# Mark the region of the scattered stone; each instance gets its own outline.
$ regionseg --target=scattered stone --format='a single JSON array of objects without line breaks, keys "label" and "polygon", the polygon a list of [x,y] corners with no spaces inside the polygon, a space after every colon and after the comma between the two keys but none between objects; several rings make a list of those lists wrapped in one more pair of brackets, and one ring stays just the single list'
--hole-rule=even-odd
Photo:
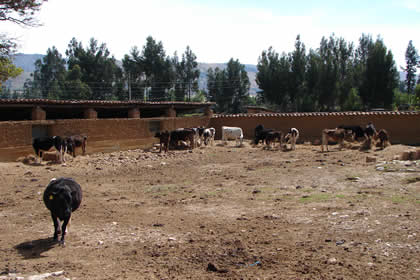
[{"label": "scattered stone", "polygon": [[209,263],[207,267],[207,271],[216,272],[219,270],[217,268],[214,264],[210,263]]},{"label": "scattered stone", "polygon": [[255,189],[251,192],[254,194],[261,193],[261,190],[257,189]]},{"label": "scattered stone", "polygon": [[337,263],[337,259],[333,257],[329,259],[328,259],[327,263],[330,264],[334,265],[335,264]]},{"label": "scattered stone", "polygon": [[344,244],[345,242],[345,240],[338,240],[340,241],[336,241],[336,245],[338,246]]},{"label": "scattered stone", "polygon": [[356,182],[360,180],[360,177],[347,177],[346,180],[352,181]]}]

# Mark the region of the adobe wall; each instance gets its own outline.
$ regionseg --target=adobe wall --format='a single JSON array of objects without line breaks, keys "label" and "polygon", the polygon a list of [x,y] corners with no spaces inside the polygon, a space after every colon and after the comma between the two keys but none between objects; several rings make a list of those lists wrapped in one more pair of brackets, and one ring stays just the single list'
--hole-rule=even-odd
[{"label": "adobe wall", "polygon": [[180,127],[195,127],[200,126],[216,128],[216,139],[221,139],[221,126],[237,126],[243,128],[245,138],[252,139],[254,135],[254,129],[259,124],[286,132],[291,126],[300,129],[300,142],[320,139],[322,129],[336,127],[341,124],[350,125],[365,125],[369,122],[373,122],[376,127],[388,130],[392,143],[420,145],[420,112],[403,113],[395,112],[379,112],[377,113],[311,113],[277,114],[239,115],[204,117],[161,118],[131,119],[80,119],[58,120],[30,121],[0,122],[0,161],[13,161],[22,156],[33,154],[32,139],[33,127],[37,126],[46,127],[48,135],[60,135],[65,136],[75,134],[81,134],[88,135],[87,153],[105,152],[141,148],[148,148],[159,141],[154,136],[154,131],[161,130],[173,130]]},{"label": "adobe wall", "polygon": [[88,135],[88,140],[87,153],[104,152],[108,152],[140,148],[148,148],[159,141],[153,136],[156,130],[172,130],[182,127],[208,126],[210,119],[207,117],[186,117],[180,118],[174,117],[172,118],[132,119],[74,119],[64,120],[30,121],[0,122],[0,161],[13,161],[22,156],[26,156],[29,154],[34,154],[32,146],[32,131],[35,126],[44,126],[50,136],[56,135],[67,136],[77,134]]},{"label": "adobe wall", "polygon": [[400,112],[385,112],[351,113],[307,113],[285,114],[236,115],[222,116],[216,116],[210,120],[210,126],[216,128],[216,139],[221,139],[221,126],[235,126],[243,128],[244,138],[251,139],[254,137],[254,130],[257,125],[262,124],[267,128],[271,128],[285,132],[292,127],[298,128],[300,132],[300,142],[307,141],[313,141],[321,138],[321,131],[325,128],[334,128],[340,125],[365,125],[372,122],[377,129],[386,129],[390,135],[391,142],[395,144],[399,143],[403,144],[416,145],[420,145],[420,112],[410,112],[406,113]]}]

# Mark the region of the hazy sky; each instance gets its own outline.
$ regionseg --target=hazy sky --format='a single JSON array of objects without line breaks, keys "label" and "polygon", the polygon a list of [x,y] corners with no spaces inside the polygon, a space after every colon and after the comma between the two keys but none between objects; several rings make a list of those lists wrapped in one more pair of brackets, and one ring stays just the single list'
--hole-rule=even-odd
[{"label": "hazy sky", "polygon": [[420,50],[420,0],[336,0],[312,1],[250,0],[115,0],[50,0],[42,6],[37,17],[43,26],[35,28],[24,28],[2,22],[2,31],[6,31],[9,36],[16,37],[20,40],[20,52],[45,54],[48,48],[55,46],[65,57],[65,51],[70,40],[74,37],[86,47],[92,37],[101,43],[105,43],[110,51],[117,59],[121,59],[135,46],[142,50],[149,35],[158,41],[162,41],[167,55],[182,54],[188,44],[200,62],[217,63],[226,62],[231,58],[237,59],[244,64],[257,64],[261,52],[271,46],[279,53],[292,51],[297,34],[308,49],[318,49],[322,36],[329,37],[332,33],[358,45],[358,40],[363,33],[372,35],[374,39],[379,35],[383,38],[385,45],[392,50],[397,66],[405,66],[405,53],[409,40],[413,40],[414,47]]}]

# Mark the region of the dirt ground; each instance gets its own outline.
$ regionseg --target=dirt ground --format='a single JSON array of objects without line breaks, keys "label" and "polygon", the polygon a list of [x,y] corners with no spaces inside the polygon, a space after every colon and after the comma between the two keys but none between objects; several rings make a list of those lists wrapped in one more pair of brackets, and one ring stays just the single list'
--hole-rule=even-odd
[{"label": "dirt ground", "polygon": [[[254,147],[248,143],[237,149],[232,141],[225,146],[216,140],[216,145],[188,150],[171,151],[167,154],[141,150],[82,156],[67,160],[66,164],[49,164],[0,163],[0,279],[420,279],[420,161],[395,161],[395,155],[412,148],[400,145],[364,152],[354,149],[338,150],[338,146],[330,146],[330,152],[320,153],[320,146],[297,145],[297,150],[285,152]],[[84,196],[81,207],[74,213],[64,248],[52,242],[53,227],[50,215],[42,200],[43,191],[52,177],[73,177],[82,187]],[[377,162],[366,162],[367,157],[375,158]]]}]

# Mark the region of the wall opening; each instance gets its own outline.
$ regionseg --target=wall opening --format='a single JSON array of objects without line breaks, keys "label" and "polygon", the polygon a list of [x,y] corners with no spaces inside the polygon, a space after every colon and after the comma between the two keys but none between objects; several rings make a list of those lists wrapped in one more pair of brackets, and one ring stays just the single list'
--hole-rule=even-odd
[{"label": "wall opening", "polygon": [[160,132],[161,123],[162,122],[157,120],[153,120],[148,122],[149,130],[152,134],[155,134],[156,132]]},{"label": "wall opening", "polygon": [[48,134],[49,127],[46,125],[33,125],[32,128],[32,139],[34,138],[46,136],[50,136]]}]

